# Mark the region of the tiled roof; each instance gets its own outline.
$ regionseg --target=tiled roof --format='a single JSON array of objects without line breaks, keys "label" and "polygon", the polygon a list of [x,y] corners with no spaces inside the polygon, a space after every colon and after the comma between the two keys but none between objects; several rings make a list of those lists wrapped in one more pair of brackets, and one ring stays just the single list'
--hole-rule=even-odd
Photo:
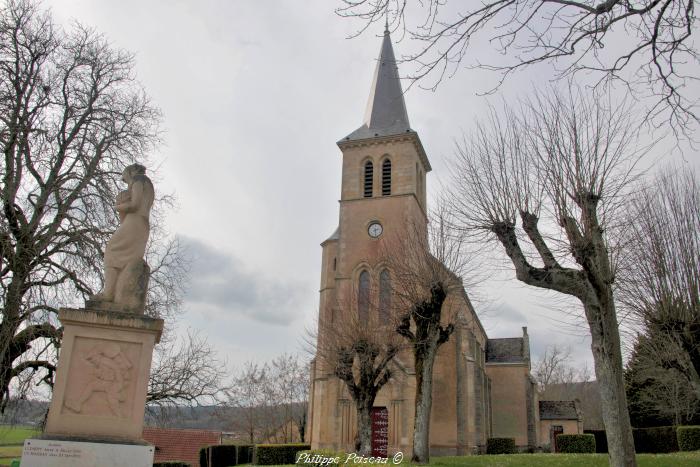
[{"label": "tiled roof", "polygon": [[524,339],[520,337],[518,338],[506,338],[488,339],[486,349],[486,363],[521,363],[525,361],[524,348]]},{"label": "tiled roof", "polygon": [[539,406],[540,420],[578,420],[579,417],[575,401],[540,401]]},{"label": "tiled roof", "polygon": [[155,453],[154,462],[158,462],[174,460],[178,460],[190,463],[193,466],[199,466],[199,451],[202,447],[210,445],[218,445],[221,441],[221,432],[205,430],[186,429],[143,428],[143,438],[147,441],[155,446]]},{"label": "tiled roof", "polygon": [[364,121],[363,125],[345,138],[345,140],[355,140],[406,133],[411,132],[397,66],[390,37],[389,31],[385,30],[384,36],[372,83]]},{"label": "tiled roof", "polygon": [[324,242],[324,243],[328,241],[337,240],[340,238],[340,226],[338,226],[331,236],[327,239]]}]

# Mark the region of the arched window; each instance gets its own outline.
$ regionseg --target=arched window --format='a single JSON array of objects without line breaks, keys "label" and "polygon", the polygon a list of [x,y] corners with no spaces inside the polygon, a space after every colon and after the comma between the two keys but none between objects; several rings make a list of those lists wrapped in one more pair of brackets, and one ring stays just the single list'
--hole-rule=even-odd
[{"label": "arched window", "polygon": [[416,164],[416,170],[415,174],[416,180],[416,196],[420,201],[420,176],[419,167],[417,163]]},{"label": "arched window", "polygon": [[366,271],[362,271],[359,277],[358,298],[358,312],[359,318],[361,322],[366,322],[369,317],[370,286],[370,274]]},{"label": "arched window", "polygon": [[391,300],[391,278],[388,270],[384,270],[380,273],[379,296],[379,317],[381,322],[387,322],[390,316]]},{"label": "arched window", "polygon": [[422,202],[424,197],[425,189],[425,181],[422,170],[419,170],[418,175],[418,197],[420,202]]},{"label": "arched window", "polygon": [[385,159],[382,164],[382,196],[391,195],[391,162],[389,159]]},{"label": "arched window", "polygon": [[373,191],[373,165],[371,161],[366,161],[364,168],[364,197],[367,198],[372,197]]}]

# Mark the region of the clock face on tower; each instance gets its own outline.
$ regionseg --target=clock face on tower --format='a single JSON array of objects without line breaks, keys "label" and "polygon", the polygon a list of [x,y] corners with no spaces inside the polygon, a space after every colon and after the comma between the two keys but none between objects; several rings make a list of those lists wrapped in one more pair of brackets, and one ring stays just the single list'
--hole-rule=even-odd
[{"label": "clock face on tower", "polygon": [[377,238],[382,234],[383,230],[382,224],[381,226],[380,222],[374,221],[369,225],[368,230],[368,234],[373,238]]}]

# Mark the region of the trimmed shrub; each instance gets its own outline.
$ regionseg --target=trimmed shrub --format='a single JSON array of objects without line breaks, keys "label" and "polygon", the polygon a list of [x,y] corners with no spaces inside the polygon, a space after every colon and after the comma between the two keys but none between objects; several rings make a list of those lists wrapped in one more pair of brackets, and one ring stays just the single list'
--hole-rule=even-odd
[{"label": "trimmed shrub", "polygon": [[700,426],[679,426],[677,429],[677,439],[679,447],[681,451],[691,451],[700,450]]},{"label": "trimmed shrub", "polygon": [[662,427],[640,428],[634,428],[633,433],[635,449],[636,453],[668,453],[678,451],[678,444],[675,427],[669,426],[660,426]]},{"label": "trimmed shrub", "polygon": [[191,464],[188,463],[183,461],[165,461],[161,462],[157,462],[153,464],[153,467],[191,467]]},{"label": "trimmed shrub", "polygon": [[556,436],[556,443],[559,453],[595,453],[596,448],[594,435],[590,434],[560,434]]},{"label": "trimmed shrub", "polygon": [[596,453],[608,453],[608,448],[606,434],[605,430],[584,430],[584,434],[590,434],[594,435],[596,446]]},{"label": "trimmed shrub", "polygon": [[517,453],[514,438],[488,438],[487,443],[486,454],[512,454]]},{"label": "trimmed shrub", "polygon": [[237,456],[237,445],[212,445],[210,446],[206,446],[200,449],[200,467],[226,467],[238,465]]},{"label": "trimmed shrub", "polygon": [[311,449],[309,444],[261,444],[255,446],[255,450],[253,463],[259,465],[273,465],[294,464],[296,460],[296,456],[298,452]]},{"label": "trimmed shrub", "polygon": [[[319,467],[327,467],[343,465],[344,461],[347,457],[347,453],[340,451],[336,451],[329,449],[318,449],[316,450],[307,450],[298,452],[296,458],[296,464],[300,466]],[[338,459],[338,462],[331,462],[330,459]]]}]

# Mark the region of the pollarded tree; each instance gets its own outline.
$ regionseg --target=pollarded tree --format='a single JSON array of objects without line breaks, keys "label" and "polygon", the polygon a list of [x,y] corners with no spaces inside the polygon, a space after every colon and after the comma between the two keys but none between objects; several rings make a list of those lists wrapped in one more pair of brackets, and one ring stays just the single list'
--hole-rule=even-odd
[{"label": "pollarded tree", "polygon": [[401,349],[399,336],[394,331],[393,321],[384,321],[379,319],[379,312],[375,298],[379,294],[369,284],[367,290],[357,288],[351,296],[355,298],[336,304],[337,312],[326,320],[319,320],[317,332],[310,335],[308,339],[313,346],[317,371],[330,373],[341,380],[345,385],[353,401],[356,410],[357,430],[355,449],[358,454],[370,456],[372,452],[372,426],[371,411],[378,393],[392,378],[391,364]]},{"label": "pollarded tree", "polygon": [[142,158],[157,140],[158,110],[153,107],[133,75],[132,54],[112,48],[102,36],[87,28],[77,25],[68,33],[55,25],[50,15],[29,1],[10,1],[0,9],[0,146],[3,162],[0,168],[0,308],[0,408],[5,404],[13,378],[27,371],[48,370],[48,382],[54,369],[52,352],[62,335],[55,317],[58,306],[71,304],[93,292],[100,280],[101,252],[116,223],[112,202],[119,191],[119,174],[126,165]]},{"label": "pollarded tree", "polygon": [[398,237],[387,239],[383,245],[382,256],[392,274],[392,287],[393,299],[392,313],[396,321],[396,331],[406,342],[412,353],[415,366],[416,386],[412,462],[429,463],[429,440],[433,385],[433,371],[439,348],[448,341],[454,330],[458,317],[459,305],[468,306],[467,301],[461,301],[464,296],[463,274],[470,259],[459,236],[452,231],[448,213],[442,204],[436,211],[426,231],[425,225],[408,224]]},{"label": "pollarded tree", "polygon": [[615,221],[622,221],[621,206],[633,178],[634,166],[646,149],[635,146],[635,126],[631,119],[634,114],[628,104],[611,102],[602,95],[570,88],[567,93],[556,92],[540,93],[516,110],[506,107],[502,113],[492,112],[490,121],[480,123],[475,133],[461,146],[453,167],[452,206],[463,230],[481,241],[494,241],[501,245],[513,265],[517,279],[529,285],[562,293],[576,298],[582,305],[591,335],[595,374],[599,383],[611,466],[636,466],[634,447],[625,394],[619,328],[613,291],[615,280]]},{"label": "pollarded tree", "polygon": [[[466,5],[446,0],[411,1],[407,0],[341,0],[343,5],[336,10],[340,16],[360,18],[364,22],[361,32],[373,23],[388,20],[391,28],[402,29],[420,45],[418,51],[405,59],[416,63],[416,70],[409,78],[423,82],[434,89],[445,76],[453,76],[465,60],[469,66],[494,71],[500,75],[496,87],[516,71],[542,63],[552,63],[560,77],[569,77],[580,72],[590,75],[602,82],[619,82],[640,97],[652,96],[656,103],[649,111],[650,116],[668,119],[676,131],[688,131],[689,123],[698,124],[697,103],[693,93],[698,56],[698,49],[692,38],[696,23],[693,1],[669,0],[643,0],[636,2],[617,0],[487,0]],[[491,46],[495,52],[493,61],[477,56],[472,52]]]}]

